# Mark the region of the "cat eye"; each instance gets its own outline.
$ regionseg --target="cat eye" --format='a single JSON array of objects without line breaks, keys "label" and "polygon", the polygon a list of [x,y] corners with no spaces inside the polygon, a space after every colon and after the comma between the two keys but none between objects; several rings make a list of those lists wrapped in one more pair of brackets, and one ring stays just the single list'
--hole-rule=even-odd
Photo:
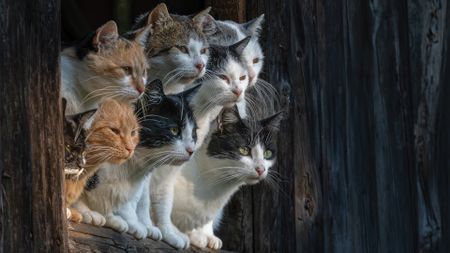
[{"label": "cat eye", "polygon": [[184,46],[176,46],[177,49],[183,53],[186,54],[188,53],[188,49]]},{"label": "cat eye", "polygon": [[248,147],[240,147],[239,150],[240,154],[244,156],[248,156],[250,153],[250,151]]},{"label": "cat eye", "polygon": [[179,133],[179,128],[177,127],[174,127],[170,128],[171,133],[175,136],[177,136]]},{"label": "cat eye", "polygon": [[246,75],[244,75],[240,77],[240,78],[238,79],[242,81],[246,79]]},{"label": "cat eye", "polygon": [[225,75],[218,75],[219,78],[225,81],[226,81],[227,84],[230,84],[230,82],[229,78]]},{"label": "cat eye", "polygon": [[123,66],[121,67],[127,75],[132,75],[132,67],[128,66]]},{"label": "cat eye", "polygon": [[110,128],[110,129],[114,134],[119,135],[120,134],[120,130],[117,128]]},{"label": "cat eye", "polygon": [[201,55],[202,54],[206,54],[208,52],[208,48],[204,48],[200,50]]},{"label": "cat eye", "polygon": [[137,132],[138,131],[134,130],[132,132],[131,130],[131,135],[132,137],[136,136]]},{"label": "cat eye", "polygon": [[253,60],[253,64],[257,64],[258,63],[260,59],[258,58],[254,58]]},{"label": "cat eye", "polygon": [[270,150],[265,150],[263,154],[263,155],[265,159],[269,159],[272,158],[273,154],[274,153]]}]

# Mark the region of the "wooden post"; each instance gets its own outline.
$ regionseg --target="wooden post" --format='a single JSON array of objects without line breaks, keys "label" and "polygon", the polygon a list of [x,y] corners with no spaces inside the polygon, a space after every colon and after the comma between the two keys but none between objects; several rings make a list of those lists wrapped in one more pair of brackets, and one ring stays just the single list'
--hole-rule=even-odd
[{"label": "wooden post", "polygon": [[63,159],[62,116],[59,99],[60,85],[59,62],[60,40],[60,0],[0,0],[0,82],[0,161],[0,252],[67,252],[67,236],[63,198],[62,175]]},{"label": "wooden post", "polygon": [[232,20],[240,23],[246,21],[246,0],[205,0],[205,6],[212,6],[211,14],[216,18],[222,20]]}]

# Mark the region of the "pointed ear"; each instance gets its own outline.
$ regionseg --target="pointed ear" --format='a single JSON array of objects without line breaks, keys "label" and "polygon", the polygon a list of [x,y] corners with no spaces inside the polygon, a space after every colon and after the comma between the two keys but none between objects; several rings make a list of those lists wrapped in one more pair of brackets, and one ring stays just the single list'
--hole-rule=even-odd
[{"label": "pointed ear", "polygon": [[92,42],[94,48],[98,49],[102,46],[109,45],[116,42],[119,36],[118,31],[117,24],[113,21],[109,21],[97,29]]},{"label": "pointed ear", "polygon": [[279,131],[281,120],[284,119],[285,113],[285,111],[280,111],[271,116],[268,117],[260,121],[261,125],[266,128],[268,128],[272,131]]},{"label": "pointed ear", "polygon": [[262,24],[264,20],[264,14],[263,14],[258,17],[243,24],[241,25],[253,36],[258,37],[260,36],[260,32],[262,28]]},{"label": "pointed ear", "polygon": [[211,7],[209,7],[195,15],[192,19],[195,26],[199,28],[205,35],[210,35],[214,34],[217,28],[216,27],[214,18],[208,13],[211,9]]},{"label": "pointed ear", "polygon": [[149,36],[150,31],[150,27],[149,26],[145,26],[133,32],[134,34],[134,41],[135,41],[141,45],[141,46],[145,47]]},{"label": "pointed ear", "polygon": [[251,36],[247,36],[247,37],[236,43],[230,46],[230,50],[235,52],[238,55],[242,55],[243,50],[245,49],[251,39]]},{"label": "pointed ear", "polygon": [[242,120],[239,114],[238,110],[236,106],[235,106],[231,108],[224,108],[218,117],[218,129],[221,131],[226,128],[233,124],[235,124],[242,121]]},{"label": "pointed ear", "polygon": [[199,84],[179,94],[179,96],[184,98],[185,99],[186,99],[189,103],[198,91],[202,84]]},{"label": "pointed ear", "polygon": [[145,91],[142,99],[144,99],[146,103],[153,104],[157,104],[161,103],[161,102],[165,96],[162,82],[158,79],[157,79],[146,85]]},{"label": "pointed ear", "polygon": [[167,7],[164,3],[160,3],[152,10],[148,16],[147,23],[150,27],[150,32],[153,33],[156,31],[160,30],[164,25],[166,23],[170,21],[172,21],[172,19],[168,11]]}]

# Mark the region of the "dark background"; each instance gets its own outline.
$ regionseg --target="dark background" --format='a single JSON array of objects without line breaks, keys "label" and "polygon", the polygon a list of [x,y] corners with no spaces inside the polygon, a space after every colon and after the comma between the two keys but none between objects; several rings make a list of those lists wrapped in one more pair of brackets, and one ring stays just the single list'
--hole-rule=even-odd
[{"label": "dark background", "polygon": [[[232,18],[242,5],[243,15],[237,16],[239,21],[249,20],[261,14],[266,14],[263,44],[266,57],[263,78],[276,86],[290,101],[290,118],[284,122],[280,136],[278,163],[274,169],[280,176],[278,192],[263,184],[244,188],[237,193],[226,210],[224,221],[219,234],[224,241],[224,248],[244,252],[333,252],[340,253],[357,252],[450,252],[450,107],[448,101],[450,94],[450,3],[438,0],[292,0],[276,1],[268,0],[178,1],[166,1],[170,12],[188,14],[201,10],[207,5],[214,5],[218,18]],[[159,1],[129,1],[129,5],[120,5],[121,1],[72,1],[62,0],[62,41],[78,39],[110,19],[116,20],[124,32],[136,16],[153,8]]]}]

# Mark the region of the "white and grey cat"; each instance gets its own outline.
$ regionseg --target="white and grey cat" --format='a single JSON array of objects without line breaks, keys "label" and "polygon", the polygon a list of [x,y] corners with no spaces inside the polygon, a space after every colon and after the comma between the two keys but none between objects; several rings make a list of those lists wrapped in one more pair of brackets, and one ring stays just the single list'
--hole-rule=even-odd
[{"label": "white and grey cat", "polygon": [[[218,115],[223,108],[233,106],[239,101],[243,101],[248,83],[247,69],[244,64],[240,61],[242,53],[250,40],[250,36],[230,46],[223,46],[211,45],[210,50],[210,57],[207,68],[207,73],[204,78],[200,81],[201,85],[198,91],[190,100],[190,105],[197,123],[197,147],[201,146],[205,137],[209,131],[210,124]],[[153,217],[157,225],[161,230],[164,240],[168,243],[177,248],[187,248],[189,245],[189,240],[184,234],[179,232],[173,225],[170,218],[172,206],[174,179],[182,166],[173,166],[165,165],[154,170],[151,180],[150,192],[152,205]]]},{"label": "white and grey cat", "polygon": [[129,40],[119,36],[116,23],[113,21],[109,21],[94,32],[90,34],[79,43],[62,51],[60,56],[61,60],[61,77],[62,81],[61,94],[67,101],[66,114],[72,114],[96,108],[98,104],[103,98],[112,97],[119,100],[132,101],[138,98],[140,94],[144,91],[144,85],[146,81],[148,64],[145,55],[144,49],[142,45],[146,41],[149,30],[148,28],[143,28],[135,32],[135,36],[133,40]]},{"label": "white and grey cat", "polygon": [[96,224],[102,223],[97,216],[98,212],[105,217],[104,225],[121,232],[127,232],[139,239],[147,237],[159,240],[162,236],[158,228],[154,227],[150,217],[149,183],[152,169],[163,164],[181,165],[189,159],[195,149],[196,133],[196,124],[191,110],[185,97],[190,95],[196,88],[177,95],[164,95],[162,84],[158,79],[147,85],[143,98],[136,105],[136,112],[141,124],[140,141],[133,158],[124,164],[119,166],[109,164],[102,167],[90,180],[80,200],[75,206],[83,215],[84,222]]},{"label": "white and grey cat", "polygon": [[222,210],[232,196],[241,186],[255,184],[266,178],[275,161],[276,149],[276,138],[280,122],[283,117],[282,111],[260,121],[256,121],[252,119],[242,119],[236,109],[225,109],[214,129],[210,134],[204,144],[194,155],[193,159],[186,163],[181,171],[177,176],[174,186],[174,196],[172,213],[171,217],[174,225],[189,236],[191,244],[203,248],[207,247],[218,250],[222,245],[222,241],[214,235],[213,228],[218,226]]}]

